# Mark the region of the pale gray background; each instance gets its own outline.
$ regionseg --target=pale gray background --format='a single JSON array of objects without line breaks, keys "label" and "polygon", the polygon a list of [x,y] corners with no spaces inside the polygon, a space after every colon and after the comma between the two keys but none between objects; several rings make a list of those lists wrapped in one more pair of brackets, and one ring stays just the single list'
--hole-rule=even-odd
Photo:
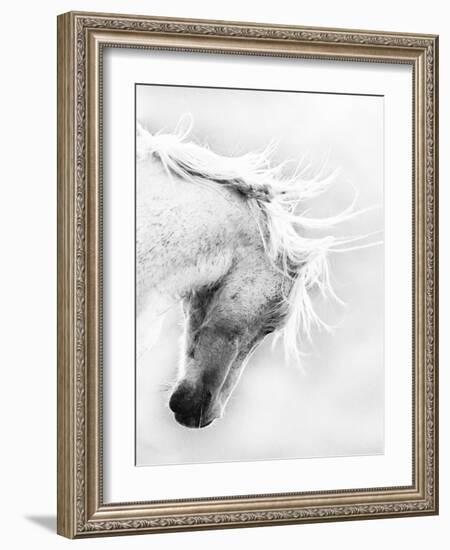
[{"label": "pale gray background", "polygon": [[[287,364],[280,345],[271,350],[271,336],[259,348],[251,359],[227,407],[224,417],[206,429],[194,430],[178,425],[166,404],[170,395],[163,386],[175,379],[180,352],[182,314],[177,307],[168,313],[156,344],[138,357],[136,371],[136,456],[138,465],[284,458],[341,456],[382,453],[384,448],[384,380],[383,357],[384,271],[383,246],[331,256],[332,278],[336,292],[346,303],[346,308],[332,302],[317,302],[324,319],[337,326],[332,334],[314,330],[312,345],[305,344],[303,370],[293,363]],[[383,97],[138,85],[136,94],[137,119],[153,132],[163,129],[171,133],[182,114],[190,111],[195,121],[192,138],[225,155],[237,155],[264,148],[271,139],[280,140],[275,160],[298,159],[305,153],[319,168],[327,157],[329,169],[341,168],[339,180],[328,193],[311,203],[311,215],[331,215],[346,207],[357,188],[359,197],[357,206],[380,205],[379,209],[350,222],[335,230],[339,235],[354,235],[383,229]]]}]

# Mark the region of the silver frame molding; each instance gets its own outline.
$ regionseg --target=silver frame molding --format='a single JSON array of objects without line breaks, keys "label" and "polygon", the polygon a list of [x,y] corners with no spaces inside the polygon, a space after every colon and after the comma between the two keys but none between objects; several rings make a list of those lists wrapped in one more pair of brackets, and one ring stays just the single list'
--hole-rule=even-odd
[{"label": "silver frame molding", "polygon": [[[93,536],[220,528],[438,514],[438,307],[438,36],[200,20],[71,12],[58,16],[58,523],[58,533],[70,538]],[[239,54],[410,64],[413,69],[413,115],[414,137],[412,194],[407,200],[413,200],[413,344],[413,484],[407,487],[258,495],[181,500],[145,502],[104,504],[102,496],[102,172],[101,129],[102,50],[105,46]]]}]

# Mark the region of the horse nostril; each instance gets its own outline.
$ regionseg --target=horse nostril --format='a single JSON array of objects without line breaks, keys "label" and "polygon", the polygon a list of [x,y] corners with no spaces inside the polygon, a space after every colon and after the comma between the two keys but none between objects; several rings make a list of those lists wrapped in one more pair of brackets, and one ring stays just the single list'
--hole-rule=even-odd
[{"label": "horse nostril", "polygon": [[184,392],[180,391],[181,390],[176,390],[172,395],[169,401],[169,408],[175,413],[183,413],[185,408],[186,408],[186,401]]},{"label": "horse nostril", "polygon": [[187,416],[197,416],[202,414],[202,411],[206,411],[210,404],[212,399],[212,392],[186,384],[181,384],[173,393],[169,401],[169,407],[175,414]]},{"label": "horse nostril", "polygon": [[174,413],[183,414],[189,414],[192,409],[196,407],[197,400],[199,402],[198,396],[198,392],[195,386],[194,387],[191,383],[183,382],[178,385],[178,386],[173,393],[169,401],[169,407]]}]

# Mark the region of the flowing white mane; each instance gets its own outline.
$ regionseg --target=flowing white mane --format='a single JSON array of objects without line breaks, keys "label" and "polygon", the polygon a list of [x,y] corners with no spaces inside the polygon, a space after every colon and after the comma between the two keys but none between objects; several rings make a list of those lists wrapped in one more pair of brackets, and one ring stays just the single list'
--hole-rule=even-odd
[{"label": "flowing white mane", "polygon": [[302,230],[326,230],[369,209],[354,211],[356,197],[345,210],[332,217],[318,218],[307,216],[302,208],[305,202],[322,194],[336,179],[336,172],[326,175],[320,173],[313,177],[307,176],[308,168],[298,164],[290,177],[285,175],[287,162],[275,165],[270,162],[276,147],[273,143],[261,152],[247,154],[235,157],[228,157],[216,154],[208,148],[187,140],[193,126],[192,117],[183,116],[173,134],[152,134],[137,124],[137,160],[143,160],[150,155],[158,156],[166,170],[197,184],[213,182],[233,188],[247,198],[250,209],[258,223],[265,250],[276,266],[295,281],[288,295],[284,297],[287,313],[284,325],[277,330],[276,338],[282,337],[286,353],[298,356],[300,349],[300,333],[310,339],[313,325],[329,329],[328,325],[319,317],[313,306],[312,291],[317,288],[323,296],[330,296],[339,301],[331,286],[329,271],[329,253],[347,251],[380,243],[360,244],[349,248],[349,243],[366,239],[369,235],[346,238],[341,238],[331,235],[312,237],[301,236]]}]

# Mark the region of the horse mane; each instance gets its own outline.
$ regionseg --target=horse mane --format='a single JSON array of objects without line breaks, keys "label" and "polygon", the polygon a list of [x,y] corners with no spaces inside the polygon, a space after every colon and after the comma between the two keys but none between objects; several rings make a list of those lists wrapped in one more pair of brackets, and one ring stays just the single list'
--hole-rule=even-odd
[{"label": "horse mane", "polygon": [[299,230],[325,231],[370,209],[355,211],[356,195],[348,207],[334,216],[323,218],[309,217],[301,207],[305,202],[321,195],[336,179],[337,171],[327,174],[322,170],[314,176],[309,175],[309,166],[299,161],[290,176],[284,175],[289,161],[274,165],[271,160],[277,145],[272,141],[262,152],[253,152],[234,157],[221,156],[207,147],[187,140],[193,126],[192,116],[183,115],[173,133],[150,133],[138,123],[137,130],[136,152],[138,161],[153,155],[157,157],[169,174],[173,173],[195,184],[214,183],[232,188],[246,198],[250,209],[256,220],[266,252],[273,263],[287,277],[293,279],[293,284],[283,300],[286,313],[284,323],[275,333],[275,341],[282,338],[286,355],[297,357],[301,354],[299,335],[304,334],[310,341],[313,325],[330,330],[329,325],[318,315],[313,305],[312,294],[318,290],[325,297],[331,297],[342,303],[333,290],[330,279],[329,252],[341,252],[374,245],[380,242],[347,247],[349,243],[366,239],[369,235],[346,238],[340,238],[330,234],[323,236],[302,236]]}]

